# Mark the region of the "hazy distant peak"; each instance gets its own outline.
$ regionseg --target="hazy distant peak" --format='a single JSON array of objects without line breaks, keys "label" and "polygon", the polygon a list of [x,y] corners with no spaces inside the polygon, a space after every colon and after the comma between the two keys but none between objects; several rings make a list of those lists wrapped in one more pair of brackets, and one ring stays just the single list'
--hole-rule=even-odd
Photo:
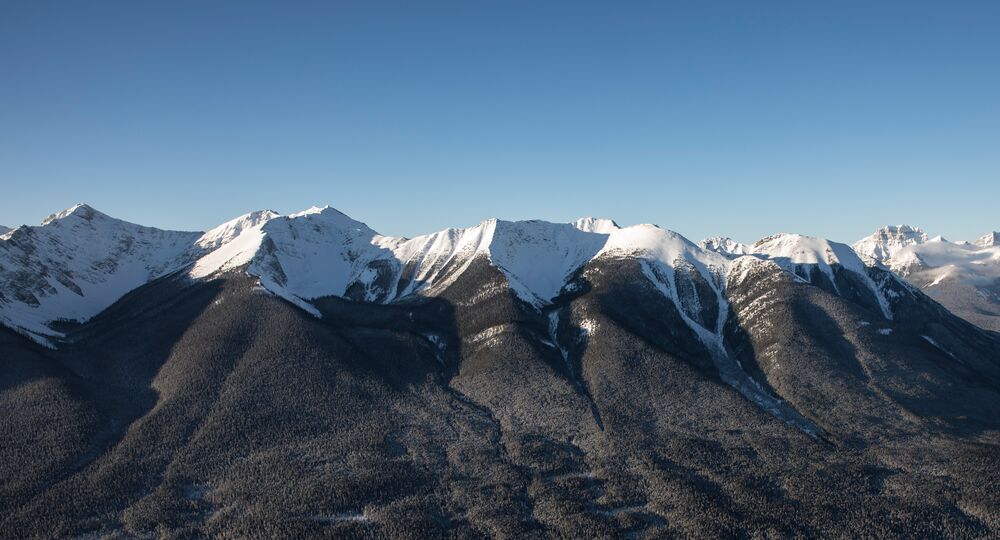
[{"label": "hazy distant peak", "polygon": [[993,247],[1000,246],[1000,232],[995,232],[995,231],[986,234],[977,239],[974,243],[976,246],[983,247]]}]

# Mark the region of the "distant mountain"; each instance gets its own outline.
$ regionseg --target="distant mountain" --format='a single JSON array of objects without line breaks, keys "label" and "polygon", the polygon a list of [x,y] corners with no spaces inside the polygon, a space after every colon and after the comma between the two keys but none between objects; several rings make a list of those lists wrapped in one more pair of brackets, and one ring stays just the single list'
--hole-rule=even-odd
[{"label": "distant mountain", "polygon": [[12,230],[8,227],[1,225],[0,226],[0,235],[3,235]]},{"label": "distant mountain", "polygon": [[717,236],[702,240],[699,245],[704,249],[718,253],[729,258],[734,258],[751,253],[751,248],[745,244],[737,242],[730,238],[726,237]]},{"label": "distant mountain", "polygon": [[0,238],[0,495],[0,537],[341,537],[374,538],[855,537],[885,536],[992,537],[1000,533],[1000,336],[957,317],[914,284],[912,274],[889,266],[914,251],[930,266],[937,250],[989,250],[924,239],[901,247],[897,232],[885,235],[881,262],[836,242],[792,234],[773,235],[748,246],[717,238],[700,246],[667,229],[587,217],[567,224],[495,220],[407,239],[388,237],[327,206],[285,216],[269,210],[246,214],[206,232],[171,232],[130,224],[80,205]]},{"label": "distant mountain", "polygon": [[975,245],[982,248],[987,248],[1000,246],[1000,232],[995,232],[995,231],[986,234],[979,238],[974,242]]},{"label": "distant mountain", "polygon": [[853,245],[854,249],[874,262],[886,266],[955,313],[986,329],[1000,331],[1000,245],[996,242],[998,233],[988,233],[974,242],[951,242],[939,236],[929,239],[922,231],[905,226],[884,228]]},{"label": "distant mountain", "polygon": [[889,259],[899,251],[906,247],[927,242],[929,237],[920,229],[904,225],[891,226],[890,225],[876,231],[871,235],[855,243],[852,247],[861,257],[872,261],[883,262]]}]

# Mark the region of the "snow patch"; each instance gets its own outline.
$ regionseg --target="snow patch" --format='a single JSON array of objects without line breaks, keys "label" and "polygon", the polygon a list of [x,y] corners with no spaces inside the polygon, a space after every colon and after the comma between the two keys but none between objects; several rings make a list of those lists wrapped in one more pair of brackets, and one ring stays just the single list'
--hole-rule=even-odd
[{"label": "snow patch", "polygon": [[314,521],[328,523],[368,523],[372,520],[363,512],[341,512],[336,514],[326,515],[320,515],[314,516],[309,520]]},{"label": "snow patch", "polygon": [[958,359],[956,356],[948,350],[943,347],[935,340],[931,337],[926,335],[922,335],[921,337],[933,346],[946,354],[957,361]]}]

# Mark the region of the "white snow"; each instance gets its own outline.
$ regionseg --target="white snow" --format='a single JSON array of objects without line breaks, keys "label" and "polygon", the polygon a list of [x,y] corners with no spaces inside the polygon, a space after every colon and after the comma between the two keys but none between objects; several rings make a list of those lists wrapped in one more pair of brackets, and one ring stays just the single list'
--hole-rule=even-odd
[{"label": "white snow", "polygon": [[582,338],[588,338],[594,334],[600,326],[597,321],[590,319],[582,319],[579,326]]},{"label": "white snow", "polygon": [[[48,217],[40,227],[17,229],[0,236],[0,321],[31,334],[57,335],[47,324],[58,319],[84,320],[100,312],[127,292],[166,273],[187,268],[189,277],[201,279],[243,267],[267,290],[319,316],[312,299],[358,293],[364,300],[385,302],[415,294],[435,295],[453,283],[475,260],[486,260],[504,274],[510,291],[539,310],[561,293],[576,272],[593,260],[608,257],[639,257],[650,280],[675,302],[706,343],[716,344],[721,321],[706,322],[705,328],[692,318],[698,298],[678,297],[676,271],[695,272],[712,285],[723,307],[726,276],[731,269],[745,268],[738,256],[746,252],[793,272],[798,264],[815,264],[833,280],[833,265],[838,264],[870,281],[860,258],[846,245],[798,235],[777,235],[748,246],[719,236],[696,245],[677,233],[649,224],[621,228],[613,220],[588,217],[568,223],[487,220],[468,228],[454,228],[412,238],[387,237],[330,207],[317,207],[284,216],[269,210],[248,213],[204,233],[162,231],[113,219],[81,204]],[[998,251],[967,257],[970,262],[997,265],[1000,248],[984,248]],[[983,251],[938,241],[935,250],[957,249],[966,254]],[[40,305],[16,299],[15,291],[32,291]],[[873,283],[869,283],[889,316],[888,305]],[[916,234],[920,231],[900,227],[894,233]],[[501,293],[496,287],[485,287],[482,295]],[[24,275],[42,276],[25,286]],[[933,261],[934,253],[929,251],[919,256]]]},{"label": "white snow", "polygon": [[600,218],[586,217],[577,220],[571,223],[576,228],[585,232],[608,234],[621,228],[613,220]]},{"label": "white snow", "polygon": [[371,519],[365,512],[341,512],[329,515],[317,515],[310,518],[311,521],[314,521],[326,523],[342,523],[346,522],[369,523]]},{"label": "white snow", "polygon": [[263,225],[269,220],[278,216],[275,212],[263,211],[244,215],[221,225],[207,232],[197,240],[196,246],[211,251],[206,255],[198,259],[190,272],[191,276],[197,278],[206,277],[216,272],[238,267],[250,262],[257,252],[263,240]]},{"label": "white snow", "polygon": [[928,242],[928,236],[920,229],[905,225],[890,226],[877,230],[871,235],[855,243],[852,247],[859,256],[867,260],[875,262],[883,262],[892,258],[899,251],[908,246]]},{"label": "white snow", "polygon": [[700,246],[704,249],[715,252],[730,258],[735,258],[744,255],[750,254],[752,251],[751,246],[738,242],[728,237],[716,236],[704,239],[700,242]]},{"label": "white snow", "polygon": [[880,334],[887,336],[891,334],[892,334],[893,330],[890,328],[881,328],[876,331]]},{"label": "white snow", "polygon": [[857,274],[873,293],[879,304],[883,315],[888,319],[892,319],[892,311],[888,300],[868,274],[866,265],[852,248],[844,244],[822,239],[795,234],[779,234],[762,239],[752,246],[753,254],[774,262],[794,274],[797,265],[816,265],[829,279],[835,290],[837,287],[833,265],[838,265]]},{"label": "white snow", "polygon": [[977,239],[974,243],[977,246],[982,248],[995,247],[1000,246],[1000,232],[995,232],[995,231],[986,234]]},{"label": "white snow", "polygon": [[499,221],[496,226],[489,252],[491,261],[506,274],[513,289],[524,300],[537,306],[543,305],[557,295],[574,272],[594,257],[604,246],[609,234],[584,231],[571,224],[555,224],[541,221],[513,222]]},{"label": "white snow", "polygon": [[643,259],[655,261],[672,268],[678,261],[688,261],[711,283],[718,285],[717,271],[723,273],[730,263],[729,259],[716,253],[704,250],[679,234],[650,224],[641,224],[617,230],[610,234],[604,246],[596,256],[637,256]]},{"label": "white snow", "polygon": [[61,335],[47,325],[57,319],[85,320],[97,314],[133,289],[151,280],[184,267],[187,263],[185,256],[200,233],[168,231],[136,225],[109,217],[83,204],[78,204],[64,211],[51,215],[39,226],[21,228],[4,235],[0,243],[0,321],[48,345],[46,338]]},{"label": "white snow", "polygon": [[[101,311],[127,292],[166,272],[189,266],[188,274],[196,280],[245,266],[264,288],[318,316],[318,311],[308,301],[319,297],[346,294],[349,286],[360,285],[366,299],[386,301],[413,294],[431,294],[448,286],[480,256],[502,271],[516,296],[539,309],[551,301],[581,267],[598,256],[639,255],[670,269],[677,261],[689,261],[709,282],[718,283],[728,261],[721,256],[701,249],[679,235],[651,225],[640,225],[623,229],[609,219],[585,218],[564,225],[535,220],[514,222],[491,219],[465,229],[450,229],[409,239],[384,236],[330,207],[316,207],[284,217],[272,211],[260,211],[241,216],[204,233],[173,233],[132,225],[97,213],[99,228],[80,225],[80,214],[93,212],[89,207],[78,206],[48,217],[39,229],[43,235],[70,229],[57,238],[85,245],[92,256],[83,261],[73,248],[54,251],[51,261],[72,260],[92,267],[96,259],[115,252],[114,245],[123,236],[157,236],[156,241],[134,242],[144,248],[137,253],[113,256],[114,271],[99,272],[86,282],[83,296],[70,294],[61,283],[49,279],[41,308],[31,308],[20,302],[5,302],[2,313],[6,322],[27,331],[55,335],[46,325],[57,318],[84,319]],[[73,268],[72,275],[86,275],[85,268]],[[395,291],[402,277],[405,288]]]},{"label": "white snow", "polygon": [[474,345],[478,347],[490,347],[495,346],[500,343],[500,336],[505,333],[513,332],[516,330],[511,324],[503,323],[485,329],[470,337],[464,339],[470,345]]},{"label": "white snow", "polygon": [[268,221],[281,215],[271,210],[264,210],[246,214],[225,223],[203,234],[195,244],[204,249],[215,249],[234,240],[244,232],[260,227]]},{"label": "white snow", "polygon": [[372,243],[377,234],[363,223],[354,220],[332,208],[326,207],[268,220],[260,229],[270,242],[262,244],[248,269],[251,274],[269,281],[265,285],[292,296],[305,299],[344,294],[349,284],[360,276],[367,263],[379,258],[388,258],[392,253]]},{"label": "white snow", "polygon": [[848,269],[863,274],[867,274],[865,265],[858,256],[849,246],[827,240],[795,234],[779,234],[762,239],[752,246],[752,253],[771,260],[784,267],[801,264],[817,265],[834,282],[834,276],[831,265],[838,264]]},{"label": "white snow", "polygon": [[952,353],[943,347],[935,340],[931,337],[926,335],[922,335],[921,337],[933,346],[946,354],[952,358],[957,360],[957,357]]},{"label": "white snow", "polygon": [[[885,249],[886,255],[878,260],[898,274],[925,288],[934,287],[946,281],[954,281],[974,286],[988,286],[994,280],[1000,277],[1000,246],[997,242],[1000,237],[1000,233],[991,232],[981,237],[974,243],[964,242],[950,242],[939,236],[929,239],[923,234],[923,240],[894,245],[892,249]],[[855,244],[855,249],[867,250],[870,246],[870,237]]]},{"label": "white snow", "polygon": [[[258,228],[250,228],[234,240],[236,257],[212,254],[217,261],[208,267],[217,267],[220,260],[234,260],[229,266],[254,260],[249,269],[251,274],[272,280],[272,284],[299,298],[308,299],[331,295],[343,295],[353,282],[372,288],[376,274],[369,265],[374,262],[383,262],[395,272],[390,281],[394,287],[405,270],[412,279],[404,290],[387,291],[389,299],[446,287],[478,256],[484,256],[505,274],[512,290],[521,298],[532,305],[541,306],[557,295],[574,272],[591,258],[603,245],[606,234],[582,230],[573,224],[556,224],[540,221],[511,222],[492,219],[466,229],[450,229],[409,239],[380,236],[366,226],[332,209],[313,209],[307,212],[271,219]],[[614,225],[607,220],[581,220],[579,225],[597,230],[607,230]],[[261,251],[266,237],[274,246],[266,254]],[[196,276],[207,275],[200,268]]]}]

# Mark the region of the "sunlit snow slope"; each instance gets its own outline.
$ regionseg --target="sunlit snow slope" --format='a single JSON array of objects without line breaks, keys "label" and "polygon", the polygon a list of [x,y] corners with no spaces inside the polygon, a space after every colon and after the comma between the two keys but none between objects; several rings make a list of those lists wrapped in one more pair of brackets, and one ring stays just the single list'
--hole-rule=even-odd
[{"label": "sunlit snow slope", "polygon": [[34,336],[57,335],[47,324],[58,319],[81,320],[94,316],[129,291],[167,273],[183,268],[190,261],[186,257],[200,233],[167,231],[131,224],[105,215],[85,205],[76,206],[46,218],[40,226],[19,228],[0,237],[0,321]]},{"label": "sunlit snow slope", "polygon": [[[711,239],[698,246],[677,233],[650,224],[622,228],[608,219],[583,218],[570,223],[488,220],[471,227],[449,229],[412,238],[388,237],[330,207],[318,207],[285,216],[269,210],[245,214],[204,233],[164,231],[116,220],[82,204],[49,217],[38,227],[22,227],[0,237],[0,321],[41,341],[61,335],[49,323],[60,320],[82,321],[99,313],[132,289],[173,272],[183,271],[192,279],[207,279],[219,272],[243,270],[256,277],[263,288],[318,316],[311,300],[335,295],[368,302],[389,302],[416,294],[435,295],[446,288],[477,260],[484,259],[503,273],[512,292],[529,305],[542,308],[563,292],[567,283],[591,261],[607,257],[637,258],[644,261],[648,279],[666,291],[682,310],[692,309],[673,286],[677,275],[699,275],[723,304],[726,275],[734,260],[742,256],[768,259],[808,281],[814,271],[826,276],[835,293],[839,283],[834,268],[856,273],[882,304],[887,317],[891,316],[877,287],[867,277],[865,264],[846,245],[795,235],[776,235],[749,246],[724,238]],[[712,340],[721,330],[721,320],[705,326]]]}]

